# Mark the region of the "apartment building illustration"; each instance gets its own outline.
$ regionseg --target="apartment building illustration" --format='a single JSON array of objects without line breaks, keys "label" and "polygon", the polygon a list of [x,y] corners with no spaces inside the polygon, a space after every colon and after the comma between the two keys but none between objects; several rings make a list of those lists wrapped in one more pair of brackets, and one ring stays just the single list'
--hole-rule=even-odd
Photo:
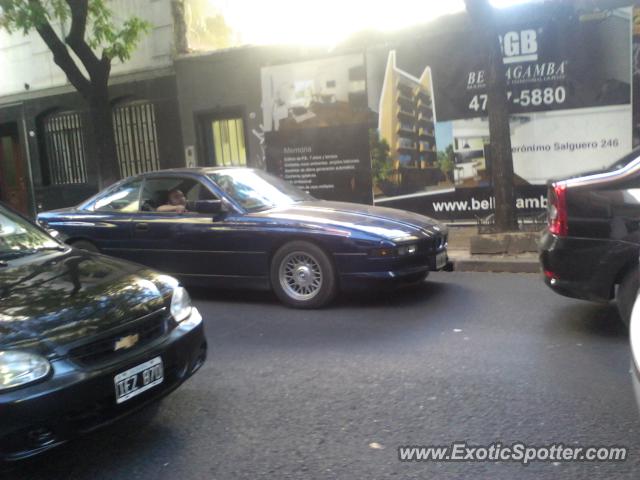
[{"label": "apartment building illustration", "polygon": [[380,137],[386,140],[390,148],[390,155],[402,184],[421,182],[426,186],[438,182],[437,158],[434,129],[433,88],[430,68],[426,66],[419,78],[396,67],[396,52],[393,50],[389,52],[380,100],[378,124]]}]

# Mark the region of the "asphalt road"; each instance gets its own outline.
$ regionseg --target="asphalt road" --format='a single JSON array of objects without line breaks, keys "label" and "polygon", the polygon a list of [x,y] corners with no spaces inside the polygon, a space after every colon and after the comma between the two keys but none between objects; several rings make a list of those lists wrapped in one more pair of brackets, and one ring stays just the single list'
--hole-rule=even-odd
[{"label": "asphalt road", "polygon": [[[306,312],[284,308],[268,294],[196,292],[196,303],[206,318],[210,351],[208,362],[194,378],[165,400],[157,416],[144,427],[133,421],[126,421],[61,448],[12,472],[11,479],[163,479],[167,480],[329,478],[354,479],[607,478],[638,478],[640,467],[640,424],[630,381],[628,337],[611,306],[600,306],[561,297],[546,289],[537,275],[462,273],[434,274],[419,288],[368,297],[343,298],[331,309]],[[521,464],[503,463],[399,463],[397,446],[445,444],[460,440],[476,444],[523,441],[532,444],[624,445],[630,448],[630,458],[624,463]]]}]

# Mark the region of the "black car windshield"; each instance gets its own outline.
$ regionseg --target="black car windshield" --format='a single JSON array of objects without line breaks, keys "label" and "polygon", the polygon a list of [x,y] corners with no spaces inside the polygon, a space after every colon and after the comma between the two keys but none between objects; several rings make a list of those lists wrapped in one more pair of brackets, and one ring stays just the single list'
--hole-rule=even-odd
[{"label": "black car windshield", "polygon": [[51,237],[34,226],[26,220],[4,208],[0,207],[0,261],[5,261],[45,250],[54,250],[63,248],[58,242]]},{"label": "black car windshield", "polygon": [[256,211],[283,205],[288,205],[302,201],[314,199],[309,194],[276,177],[259,170],[240,168],[233,168],[209,173],[209,177],[230,197],[248,211]]}]

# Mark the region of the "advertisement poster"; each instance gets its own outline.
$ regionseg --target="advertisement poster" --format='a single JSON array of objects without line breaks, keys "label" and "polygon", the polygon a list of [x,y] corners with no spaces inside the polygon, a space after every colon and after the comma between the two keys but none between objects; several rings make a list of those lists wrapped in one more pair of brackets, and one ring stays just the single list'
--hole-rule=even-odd
[{"label": "advertisement poster", "polygon": [[[502,27],[500,38],[511,114],[510,125],[518,211],[527,214],[541,212],[546,206],[546,181],[606,167],[632,148],[631,63],[631,7],[591,14],[545,17]],[[387,173],[375,181],[376,204],[414,210],[440,219],[471,219],[488,215],[493,209],[488,121],[486,115],[487,96],[481,52],[476,43],[461,37],[441,39],[440,49],[451,53],[445,57],[429,44],[424,49],[400,47],[389,52],[377,106],[379,141],[389,146]]]},{"label": "advertisement poster", "polygon": [[[268,169],[322,198],[371,203],[410,210],[443,220],[471,220],[489,215],[493,210],[486,87],[482,52],[477,43],[469,41],[469,32],[428,37],[428,31],[423,37],[386,47],[371,47],[364,55],[354,54],[262,68],[262,107]],[[631,150],[640,116],[632,106],[632,78],[640,72],[638,38],[634,33],[634,10],[629,7],[582,14],[571,8],[517,18],[500,26],[500,36],[511,116],[510,125],[518,212],[535,215],[545,210],[547,181],[605,168]],[[345,170],[316,162],[331,159]],[[374,198],[363,193],[369,187]]]},{"label": "advertisement poster", "polygon": [[281,177],[318,198],[371,204],[373,200],[372,193],[371,163],[368,145],[368,127],[372,117],[367,105],[367,98],[364,59],[362,55],[357,54],[261,68],[263,127],[265,134],[265,160],[268,171]]},{"label": "advertisement poster", "polygon": [[367,137],[367,126],[361,123],[339,127],[310,128],[297,130],[287,130],[266,133],[266,154],[267,170],[308,192],[317,198],[368,204],[372,204],[372,184]]}]

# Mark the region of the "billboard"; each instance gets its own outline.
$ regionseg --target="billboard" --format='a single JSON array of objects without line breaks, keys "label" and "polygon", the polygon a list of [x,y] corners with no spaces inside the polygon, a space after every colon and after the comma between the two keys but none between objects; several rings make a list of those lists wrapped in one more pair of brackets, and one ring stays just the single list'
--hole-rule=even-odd
[{"label": "billboard", "polygon": [[[425,36],[391,46],[369,48],[364,55],[354,54],[262,68],[262,105],[267,168],[320,197],[369,203],[408,209],[444,220],[469,219],[491,213],[493,206],[484,57],[472,33],[459,31],[433,37]],[[514,18],[500,24],[499,34],[507,88],[518,211],[531,214],[545,209],[546,181],[604,168],[632,149],[634,126],[640,123],[632,105],[632,78],[638,75],[638,36],[634,36],[632,7],[578,14],[572,9]],[[333,158],[343,170],[318,162],[320,158]],[[313,164],[327,169],[316,172]]]}]

